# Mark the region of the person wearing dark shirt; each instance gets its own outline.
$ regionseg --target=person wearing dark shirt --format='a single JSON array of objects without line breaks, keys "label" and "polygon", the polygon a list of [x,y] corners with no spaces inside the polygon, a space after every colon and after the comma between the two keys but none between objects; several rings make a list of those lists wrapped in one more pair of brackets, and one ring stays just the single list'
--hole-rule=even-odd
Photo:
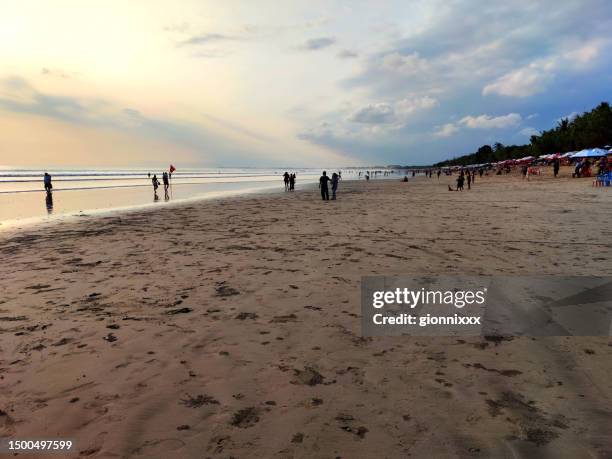
[{"label": "person wearing dark shirt", "polygon": [[288,191],[289,189],[289,176],[288,172],[285,172],[283,176],[285,188],[285,191]]},{"label": "person wearing dark shirt", "polygon": [[557,177],[559,172],[560,166],[560,162],[558,158],[558,157],[553,160],[553,167],[554,177]]},{"label": "person wearing dark shirt", "polygon": [[289,177],[289,190],[292,191],[295,189],[296,174],[295,173],[291,173]]},{"label": "person wearing dark shirt", "polygon": [[156,174],[154,174],[152,180],[152,184],[154,189],[154,193],[155,195],[159,186],[159,181],[156,176]]},{"label": "person wearing dark shirt", "polygon": [[465,177],[463,173],[464,172],[462,172],[457,179],[457,187],[456,191],[463,191],[463,188]]},{"label": "person wearing dark shirt", "polygon": [[45,190],[47,193],[51,193],[52,187],[52,179],[51,175],[45,172],[44,177],[44,186]]},{"label": "person wearing dark shirt", "polygon": [[319,183],[319,187],[321,192],[322,200],[327,201],[329,200],[329,194],[328,183],[331,179],[326,175],[326,171],[323,171],[322,175],[320,178]]}]

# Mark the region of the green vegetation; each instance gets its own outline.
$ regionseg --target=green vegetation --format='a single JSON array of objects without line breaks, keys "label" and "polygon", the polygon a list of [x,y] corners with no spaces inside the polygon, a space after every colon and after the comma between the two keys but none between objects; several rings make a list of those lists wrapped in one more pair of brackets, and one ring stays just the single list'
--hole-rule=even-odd
[{"label": "green vegetation", "polygon": [[486,145],[481,147],[474,153],[437,163],[434,167],[488,163],[511,159],[516,159],[526,156],[536,156],[553,153],[562,153],[590,148],[602,147],[612,143],[612,110],[609,103],[603,102],[592,110],[576,117],[572,120],[562,119],[555,128],[540,133],[531,137],[530,144],[506,146],[498,142],[492,146]]}]

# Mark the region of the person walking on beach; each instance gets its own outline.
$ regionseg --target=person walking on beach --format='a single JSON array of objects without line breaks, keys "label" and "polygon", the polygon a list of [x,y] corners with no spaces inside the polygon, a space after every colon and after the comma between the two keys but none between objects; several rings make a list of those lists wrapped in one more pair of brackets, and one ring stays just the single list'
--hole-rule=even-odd
[{"label": "person walking on beach", "polygon": [[162,177],[164,188],[165,193],[167,194],[168,189],[169,185],[169,177],[167,172],[163,172]]},{"label": "person walking on beach", "polygon": [[338,186],[339,179],[339,175],[333,172],[331,180],[332,192],[332,200],[336,200],[336,194]]},{"label": "person walking on beach", "polygon": [[322,200],[327,201],[329,200],[329,196],[328,183],[331,179],[326,175],[326,171],[323,171],[319,181],[319,187],[321,192]]},{"label": "person walking on beach", "polygon": [[154,174],[152,180],[152,184],[154,189],[154,193],[155,195],[157,194],[157,190],[159,186],[159,181],[156,176],[156,174]]},{"label": "person walking on beach", "polygon": [[467,178],[468,190],[472,189],[471,188],[472,177],[470,171],[468,171],[467,174]]},{"label": "person walking on beach", "polygon": [[291,173],[289,177],[289,190],[292,191],[295,189],[296,174],[295,173]]},{"label": "person walking on beach", "polygon": [[44,174],[44,179],[43,179],[45,191],[49,194],[51,193],[52,187],[52,179],[51,175],[46,172]]},{"label": "person walking on beach", "polygon": [[558,158],[558,157],[553,159],[553,167],[554,177],[556,178],[558,175],[560,167],[560,162]]},{"label": "person walking on beach", "polygon": [[283,176],[285,188],[285,191],[288,191],[289,189],[289,176],[288,172],[285,172]]},{"label": "person walking on beach", "polygon": [[463,172],[463,170],[456,181],[457,181],[457,186],[456,191],[463,191],[463,187],[465,178]]}]

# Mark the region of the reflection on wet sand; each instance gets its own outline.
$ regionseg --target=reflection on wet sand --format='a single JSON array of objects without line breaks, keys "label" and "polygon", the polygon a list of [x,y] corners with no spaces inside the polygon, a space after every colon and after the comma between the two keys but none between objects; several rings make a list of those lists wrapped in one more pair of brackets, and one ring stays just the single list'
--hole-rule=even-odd
[{"label": "reflection on wet sand", "polygon": [[46,196],[45,201],[48,214],[52,214],[53,212],[53,200],[52,191],[51,193],[50,191],[46,193]]}]

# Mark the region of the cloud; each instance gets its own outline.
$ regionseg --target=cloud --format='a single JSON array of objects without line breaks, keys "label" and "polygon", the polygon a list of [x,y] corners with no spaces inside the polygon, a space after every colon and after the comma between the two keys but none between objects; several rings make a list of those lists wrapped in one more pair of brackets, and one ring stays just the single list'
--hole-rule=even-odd
[{"label": "cloud", "polygon": [[338,53],[338,57],[342,59],[347,59],[356,58],[360,55],[357,52],[345,49],[343,50],[342,50]]},{"label": "cloud", "polygon": [[547,83],[552,79],[553,75],[549,71],[550,67],[542,67],[535,64],[530,65],[510,72],[500,77],[494,82],[485,86],[482,91],[483,95],[497,94],[505,96],[526,97],[536,94],[544,90]]},{"label": "cloud", "polygon": [[495,117],[487,115],[473,116],[466,116],[464,117],[456,123],[447,123],[441,126],[437,126],[433,133],[434,136],[440,138],[450,137],[460,131],[462,126],[471,129],[501,129],[518,126],[522,121],[522,117],[516,113],[509,113],[511,114]]},{"label": "cloud", "polygon": [[535,135],[539,135],[539,131],[536,129],[532,127],[526,127],[519,131],[519,134],[523,136],[530,137]]},{"label": "cloud", "polygon": [[356,110],[347,117],[347,120],[351,122],[369,124],[395,124],[396,127],[402,127],[410,115],[419,110],[424,110],[433,108],[439,105],[437,99],[427,96],[421,97],[405,98],[392,102],[388,102],[370,103]]},{"label": "cloud", "polygon": [[457,126],[452,123],[448,123],[441,126],[439,126],[437,130],[434,132],[434,136],[441,137],[449,137],[453,135],[461,130],[457,127]]},{"label": "cloud", "polygon": [[333,37],[319,37],[317,38],[309,39],[300,46],[298,47],[301,49],[310,51],[323,49],[331,46],[336,43],[336,39]]},{"label": "cloud", "polygon": [[398,116],[406,116],[420,109],[430,109],[438,106],[439,104],[438,100],[432,97],[428,96],[421,96],[423,97],[412,98],[408,98],[402,99],[396,102],[395,107],[395,111]]},{"label": "cloud", "polygon": [[564,53],[563,57],[567,60],[572,61],[580,65],[585,65],[591,62],[599,55],[601,43],[599,40],[595,40],[584,45]]},{"label": "cloud", "polygon": [[497,129],[517,126],[521,123],[522,117],[516,113],[509,113],[511,114],[495,117],[487,115],[482,115],[475,117],[471,116],[467,116],[461,119],[460,123],[471,129],[488,129],[497,128]]},{"label": "cloud", "polygon": [[235,37],[217,33],[205,33],[203,34],[195,35],[183,40],[178,42],[178,46],[185,46],[202,45],[221,42],[228,41],[233,41],[238,39]]},{"label": "cloud", "polygon": [[[24,79],[19,77],[12,77],[0,81],[0,110],[48,118],[67,123],[77,130],[79,126],[109,129],[117,132],[126,133],[141,139],[154,139],[190,149],[193,152],[215,151],[226,163],[249,158],[258,144],[254,140],[262,142],[269,140],[236,124],[205,115],[202,116],[228,131],[232,131],[232,135],[227,137],[223,131],[216,131],[204,124],[183,120],[147,116],[137,109],[120,107],[106,100],[81,98],[71,96],[46,94],[38,91]],[[243,147],[234,139],[237,135],[250,138],[248,147]]]},{"label": "cloud", "polygon": [[572,121],[579,115],[579,113],[575,111],[572,111],[572,112],[568,114],[557,119],[557,122],[560,122],[565,119]]},{"label": "cloud", "polygon": [[369,104],[359,109],[348,117],[349,121],[360,123],[374,124],[389,123],[393,122],[395,119],[395,115],[393,107],[387,103],[377,103],[375,104]]},{"label": "cloud", "polygon": [[403,55],[397,52],[387,54],[382,57],[382,65],[384,69],[399,73],[403,75],[413,75],[428,70],[429,66],[426,60],[420,58],[418,53],[415,52],[407,55]]}]

